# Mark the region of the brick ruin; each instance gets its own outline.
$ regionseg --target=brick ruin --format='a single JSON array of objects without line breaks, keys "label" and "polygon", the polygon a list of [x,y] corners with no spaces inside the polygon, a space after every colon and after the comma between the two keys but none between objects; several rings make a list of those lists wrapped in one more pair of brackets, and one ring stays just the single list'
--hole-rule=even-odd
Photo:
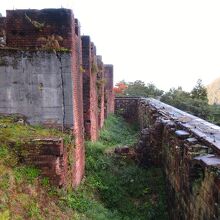
[{"label": "brick ruin", "polygon": [[[106,69],[102,61],[101,56],[96,55],[96,49],[89,36],[81,36],[79,20],[75,19],[72,11],[68,9],[51,9],[35,10],[30,9],[26,10],[8,10],[5,17],[0,17],[0,113],[5,114],[20,114],[25,116],[31,125],[40,124],[45,126],[58,128],[64,131],[69,129],[74,137],[75,143],[72,147],[71,155],[67,155],[66,148],[61,140],[46,140],[42,139],[40,142],[42,147],[48,146],[50,150],[43,150],[38,152],[35,158],[29,161],[38,166],[42,169],[44,174],[50,177],[52,182],[60,186],[65,185],[66,179],[67,162],[66,157],[72,157],[74,162],[71,166],[72,173],[71,178],[73,186],[78,186],[84,174],[85,160],[84,137],[89,140],[97,140],[99,134],[99,130],[103,125],[105,117],[114,111],[113,104],[114,100],[112,91],[113,83],[113,68]],[[63,149],[56,153],[58,148]]]},{"label": "brick ruin", "polygon": [[[113,89],[113,66],[104,64],[101,56],[96,54],[96,48],[89,36],[81,36],[79,22],[74,16],[72,11],[68,9],[44,9],[42,10],[8,10],[6,17],[0,17],[0,114],[19,114],[24,115],[30,125],[40,124],[47,127],[52,127],[71,132],[74,139],[74,146],[67,147],[62,138],[44,138],[34,139],[24,147],[29,152],[23,162],[32,165],[36,165],[42,170],[42,174],[49,177],[52,183],[60,187],[65,186],[69,178],[73,187],[78,186],[84,175],[85,163],[85,156],[84,139],[95,141],[99,136],[99,130],[103,125],[104,119],[116,109],[116,113],[123,116],[132,123],[138,123],[141,131],[140,139],[136,148],[139,162],[144,166],[159,166],[163,167],[166,178],[170,219],[220,219],[220,128],[203,120],[153,99],[133,98],[114,98]],[[73,164],[68,163],[68,158],[72,158]]]},{"label": "brick ruin", "polygon": [[220,218],[220,127],[215,125],[165,104],[157,100],[140,98],[116,98],[115,103],[115,109],[116,113],[123,116],[131,122],[138,122],[141,132],[141,136],[136,148],[137,156],[140,163],[145,166],[159,166],[163,168],[166,179],[166,187],[168,196],[167,200],[170,219],[188,219],[192,220],[197,219],[204,219],[208,220]]}]

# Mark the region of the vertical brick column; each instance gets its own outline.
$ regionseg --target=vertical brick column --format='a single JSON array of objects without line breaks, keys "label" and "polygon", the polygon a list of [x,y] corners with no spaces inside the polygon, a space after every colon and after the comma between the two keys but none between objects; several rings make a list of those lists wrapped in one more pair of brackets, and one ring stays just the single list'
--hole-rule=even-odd
[{"label": "vertical brick column", "polygon": [[83,107],[84,119],[85,137],[88,139],[92,138],[91,137],[91,127],[90,108],[90,85],[91,67],[91,46],[90,37],[88,36],[82,36],[82,59],[83,77]]},{"label": "vertical brick column", "polygon": [[84,118],[85,134],[87,139],[92,140],[97,140],[98,134],[98,122],[97,103],[96,79],[97,69],[96,59],[95,52],[95,48],[93,44],[91,43],[90,38],[89,36],[82,36],[82,50],[83,82],[83,102]]},{"label": "vertical brick column", "polygon": [[101,56],[97,56],[97,64],[98,68],[97,79],[97,85],[98,103],[98,117],[99,129],[101,129],[104,123],[104,107],[105,109],[104,102],[104,86],[106,82],[104,76],[104,65],[102,61],[102,57]]},{"label": "vertical brick column", "polygon": [[83,114],[83,93],[82,87],[83,83],[81,69],[82,60],[81,45],[80,26],[78,20],[77,20],[73,18],[73,33],[72,56],[72,68],[73,90],[73,106],[74,124],[75,146],[74,158],[73,177],[73,186],[76,187],[79,185],[83,177],[85,168],[85,160],[84,137]]},{"label": "vertical brick column", "polygon": [[107,64],[109,65],[104,65],[104,73],[106,82],[105,85],[105,119],[109,114],[114,112],[114,101],[113,84],[113,65]]},{"label": "vertical brick column", "polygon": [[96,48],[94,44],[95,43],[91,43],[91,60],[92,64],[91,75],[91,81],[90,79],[91,87],[90,94],[91,99],[90,103],[91,107],[91,140],[95,140],[94,141],[98,139],[98,104],[97,85],[97,76],[98,70],[96,52]]}]

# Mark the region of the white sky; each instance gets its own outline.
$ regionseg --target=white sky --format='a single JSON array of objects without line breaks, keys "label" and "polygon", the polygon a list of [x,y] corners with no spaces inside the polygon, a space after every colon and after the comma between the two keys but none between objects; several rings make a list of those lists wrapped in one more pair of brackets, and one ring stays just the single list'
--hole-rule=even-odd
[{"label": "white sky", "polygon": [[5,9],[62,7],[73,8],[74,14],[80,21],[82,28],[82,33],[86,35],[90,35],[97,47],[97,53],[102,55],[105,63],[111,63],[114,65],[115,83],[123,79],[127,81],[141,80],[147,82],[154,82],[159,88],[167,90],[171,87],[181,86],[188,91],[194,86],[198,78],[201,78],[205,85],[220,76],[220,0],[71,0],[48,0],[44,1],[40,0],[36,1],[18,0],[7,0],[1,2],[1,13],[5,14]]}]

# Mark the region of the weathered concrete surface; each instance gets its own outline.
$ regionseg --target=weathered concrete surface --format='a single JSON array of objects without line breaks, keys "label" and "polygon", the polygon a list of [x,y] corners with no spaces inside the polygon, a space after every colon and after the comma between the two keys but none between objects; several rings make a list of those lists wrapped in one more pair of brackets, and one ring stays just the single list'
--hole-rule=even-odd
[{"label": "weathered concrete surface", "polygon": [[0,52],[0,113],[19,113],[26,116],[30,124],[38,124],[51,125],[61,127],[69,127],[73,126],[73,107],[72,98],[71,57],[71,53],[57,53],[42,51],[32,52],[28,52],[16,50],[8,50],[2,49]]},{"label": "weathered concrete surface", "polygon": [[199,118],[186,113],[182,111],[153,99],[133,98],[116,98],[115,104],[116,108],[116,113],[120,114],[139,123],[141,131],[141,137],[136,149],[140,163],[146,166],[154,165],[163,167],[166,178],[169,209],[170,219],[198,220],[203,219],[209,220],[214,219],[220,219],[220,151],[219,153],[220,128]]}]

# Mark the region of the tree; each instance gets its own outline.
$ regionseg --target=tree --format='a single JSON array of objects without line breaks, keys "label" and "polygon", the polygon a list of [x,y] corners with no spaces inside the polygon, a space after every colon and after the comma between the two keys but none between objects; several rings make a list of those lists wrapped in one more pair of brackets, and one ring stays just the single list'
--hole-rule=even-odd
[{"label": "tree", "polygon": [[130,96],[135,97],[133,96],[144,97],[153,97],[155,98],[162,95],[163,93],[163,91],[158,89],[154,84],[150,83],[149,82],[146,86],[144,82],[140,80],[135,80],[137,81],[127,83],[127,87],[124,92],[126,96]]},{"label": "tree", "polygon": [[205,88],[202,84],[201,80],[198,80],[196,85],[191,92],[185,92],[180,86],[176,89],[171,89],[166,93],[162,96],[161,101],[187,112],[194,115],[207,120],[210,114],[210,108],[208,104],[207,93]]},{"label": "tree", "polygon": [[124,93],[127,88],[127,85],[125,81],[120,81],[120,83],[119,81],[113,89],[115,93],[116,96],[124,96]]},{"label": "tree", "polygon": [[193,89],[192,89],[191,93],[191,97],[194,99],[198,99],[203,100],[208,102],[207,91],[206,87],[202,84],[202,80],[200,78],[197,82],[197,83]]}]

